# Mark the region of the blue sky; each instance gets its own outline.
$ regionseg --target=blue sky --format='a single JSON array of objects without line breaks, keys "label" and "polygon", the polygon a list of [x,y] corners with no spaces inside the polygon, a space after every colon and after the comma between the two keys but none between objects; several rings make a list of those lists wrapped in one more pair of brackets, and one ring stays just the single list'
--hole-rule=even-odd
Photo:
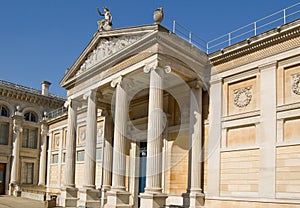
[{"label": "blue sky", "polygon": [[125,1],[115,0],[1,0],[0,9],[0,68],[1,74],[0,79],[40,90],[40,84],[43,79],[52,82],[49,92],[65,97],[65,90],[60,87],[59,83],[63,76],[66,69],[71,66],[93,36],[97,29],[97,21],[102,18],[96,13],[96,7],[107,6],[113,15],[113,28],[153,24],[153,11],[159,7],[164,7],[165,17],[162,25],[171,30],[173,20],[177,21],[205,40],[210,40],[292,5],[296,4],[300,0],[212,0],[208,1],[196,0],[129,0]]}]

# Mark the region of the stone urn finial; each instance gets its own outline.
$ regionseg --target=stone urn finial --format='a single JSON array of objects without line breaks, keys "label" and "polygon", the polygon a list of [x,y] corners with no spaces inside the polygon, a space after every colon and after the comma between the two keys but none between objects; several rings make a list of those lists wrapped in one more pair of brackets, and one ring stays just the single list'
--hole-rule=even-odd
[{"label": "stone urn finial", "polygon": [[161,7],[157,9],[154,11],[154,13],[153,17],[156,24],[160,24],[162,21],[164,17],[163,8]]}]

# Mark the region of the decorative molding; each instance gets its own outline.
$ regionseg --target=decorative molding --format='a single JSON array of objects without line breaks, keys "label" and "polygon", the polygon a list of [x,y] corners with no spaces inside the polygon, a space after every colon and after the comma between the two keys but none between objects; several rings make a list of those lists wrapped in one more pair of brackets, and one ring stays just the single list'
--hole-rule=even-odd
[{"label": "decorative molding", "polygon": [[120,76],[112,80],[111,85],[111,87],[115,88],[117,85],[121,84],[122,78],[122,76]]},{"label": "decorative molding", "polygon": [[163,66],[164,67],[158,66],[158,63],[151,63],[153,64],[149,64],[145,65],[143,71],[146,73],[148,73],[152,70],[156,70],[160,69],[164,70],[164,72],[168,74],[169,73],[171,73],[172,69],[169,65]]},{"label": "decorative molding", "polygon": [[234,105],[240,108],[243,108],[249,105],[252,99],[252,94],[251,89],[252,91],[252,86],[249,86],[247,87],[234,90]]},{"label": "decorative molding", "polygon": [[106,58],[120,51],[124,48],[142,38],[139,36],[122,36],[124,37],[112,38],[108,38],[110,39],[104,38],[100,40],[100,41],[94,50],[89,53],[86,59],[82,64],[76,74],[77,75],[79,75],[87,70],[96,64],[99,63]]},{"label": "decorative molding", "polygon": [[88,91],[87,93],[83,94],[83,99],[86,100],[89,98],[90,98],[95,101],[97,97],[97,91],[93,89],[93,90]]},{"label": "decorative molding", "polygon": [[296,73],[298,74],[293,74],[292,77],[292,88],[291,88],[293,93],[297,95],[300,95],[300,73]]}]

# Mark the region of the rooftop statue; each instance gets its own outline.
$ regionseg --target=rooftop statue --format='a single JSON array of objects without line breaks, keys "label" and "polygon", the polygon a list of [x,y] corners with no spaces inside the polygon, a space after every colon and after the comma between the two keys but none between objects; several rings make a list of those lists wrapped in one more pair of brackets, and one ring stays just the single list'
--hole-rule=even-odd
[{"label": "rooftop statue", "polygon": [[154,11],[154,13],[153,17],[156,24],[160,24],[162,21],[164,17],[163,8],[161,7],[157,9]]},{"label": "rooftop statue", "polygon": [[108,8],[107,7],[103,7],[104,13],[101,13],[101,12],[97,6],[97,11],[100,16],[104,16],[104,19],[98,21],[98,31],[109,30],[113,29],[112,28],[112,15]]}]

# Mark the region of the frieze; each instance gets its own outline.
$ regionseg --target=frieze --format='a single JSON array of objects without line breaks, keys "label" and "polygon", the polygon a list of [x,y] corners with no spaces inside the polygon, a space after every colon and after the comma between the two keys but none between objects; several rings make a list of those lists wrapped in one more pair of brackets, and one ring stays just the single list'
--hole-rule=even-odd
[{"label": "frieze", "polygon": [[252,99],[252,86],[249,86],[247,87],[234,90],[234,105],[240,108],[243,108],[249,105]]},{"label": "frieze", "polygon": [[78,75],[82,73],[91,67],[100,62],[106,58],[114,54],[119,51],[120,51],[127,46],[135,42],[141,38],[140,36],[124,36],[122,37],[105,39],[105,38],[101,39],[96,48],[89,54],[87,58],[81,66],[76,75]]},{"label": "frieze", "polygon": [[297,95],[300,95],[300,73],[296,74],[293,74],[292,77],[292,92]]}]

